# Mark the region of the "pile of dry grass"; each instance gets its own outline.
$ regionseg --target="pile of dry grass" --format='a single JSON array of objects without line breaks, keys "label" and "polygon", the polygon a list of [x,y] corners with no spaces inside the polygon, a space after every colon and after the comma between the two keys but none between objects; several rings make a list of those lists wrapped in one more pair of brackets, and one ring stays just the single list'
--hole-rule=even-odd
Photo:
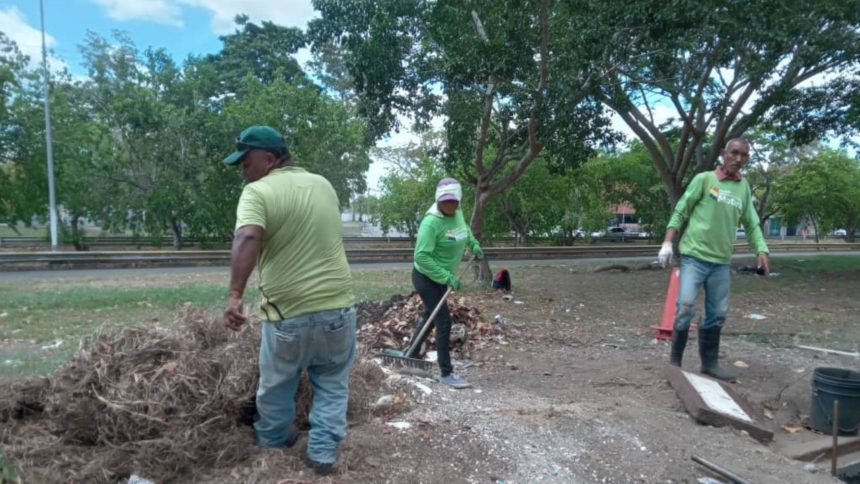
[{"label": "pile of dry grass", "polygon": [[[240,424],[240,418],[256,388],[259,324],[253,324],[238,334],[224,328],[220,320],[188,305],[181,307],[174,329],[132,328],[99,334],[85,344],[81,353],[47,379],[15,383],[2,390],[0,401],[0,443],[28,482],[115,482],[134,472],[161,483],[193,475],[202,469],[229,468],[246,459],[254,448],[250,427]],[[358,362],[352,374],[350,397],[350,420],[366,417],[382,380],[381,371],[370,363]],[[305,422],[312,395],[309,385],[301,384],[297,396],[298,421]]]}]

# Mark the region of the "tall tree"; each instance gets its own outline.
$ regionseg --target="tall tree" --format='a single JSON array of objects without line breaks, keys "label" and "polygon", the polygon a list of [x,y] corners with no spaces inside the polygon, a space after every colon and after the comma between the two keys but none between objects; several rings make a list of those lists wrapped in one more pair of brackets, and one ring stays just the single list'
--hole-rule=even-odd
[{"label": "tall tree", "polygon": [[[580,50],[569,47],[581,37],[569,30],[573,6],[549,0],[522,1],[454,0],[404,2],[396,0],[343,2],[335,0],[313,0],[322,17],[309,23],[309,37],[315,46],[337,45],[347,51],[346,63],[358,93],[360,111],[367,119],[374,135],[379,136],[399,126],[397,115],[408,114],[414,117],[417,128],[425,127],[434,116],[444,116],[446,124],[448,168],[465,179],[475,187],[471,227],[477,239],[483,236],[483,219],[488,200],[509,188],[543,151],[559,162],[574,163],[584,159],[593,145],[604,138],[608,123],[602,115],[602,106],[588,97],[592,82],[588,59],[579,55]],[[489,277],[489,267],[484,264],[483,277]]]},{"label": "tall tree", "polygon": [[[568,50],[590,44],[601,81],[593,84],[595,96],[620,116],[646,147],[664,184],[673,205],[682,194],[688,172],[711,169],[727,139],[741,135],[799,96],[810,91],[812,81],[837,93],[840,76],[855,75],[860,57],[860,9],[855,2],[810,2],[802,0],[762,0],[719,2],[697,2],[650,0],[635,2],[611,2],[593,0],[577,3],[578,12],[594,26],[576,31],[587,39],[584,44],[571,43]],[[669,111],[673,124],[679,126],[677,142],[671,138],[660,114]],[[809,103],[796,105],[805,109],[800,115],[809,115],[824,106],[812,97],[804,97]],[[836,105],[845,106],[851,101],[845,96],[834,96],[831,100]],[[613,45],[611,56],[604,56],[601,45]]]},{"label": "tall tree", "polygon": [[565,177],[551,171],[547,160],[539,157],[528,170],[507,190],[499,195],[495,201],[495,209],[499,211],[507,222],[509,231],[513,231],[517,237],[517,245],[529,246],[530,237],[540,235],[546,236],[557,230],[567,207],[566,201],[568,182]]},{"label": "tall tree", "polygon": [[102,218],[107,228],[120,230],[127,228],[159,238],[166,233],[171,233],[174,248],[182,248],[187,219],[197,197],[198,171],[203,164],[193,131],[189,130],[187,93],[180,69],[164,51],[149,49],[141,53],[126,35],[114,32],[113,44],[93,33],[89,33],[85,45],[81,47],[90,76],[84,92],[92,94],[88,100],[97,121],[106,127],[112,140],[110,153],[99,159],[101,169],[118,190],[119,196],[103,208]]},{"label": "tall tree", "polygon": [[632,142],[626,149],[618,153],[598,155],[578,169],[574,176],[591,181],[582,183],[591,190],[591,198],[600,201],[606,205],[607,209],[615,205],[625,203],[634,208],[640,225],[660,239],[670,216],[670,207],[659,176],[654,170],[647,150],[638,142]]},{"label": "tall tree", "polygon": [[269,124],[282,132],[287,140],[291,153],[300,165],[327,178],[331,182],[343,204],[347,204],[353,193],[363,193],[366,187],[364,175],[370,163],[364,126],[349,108],[316,87],[279,79],[267,85],[249,77],[238,91],[238,96],[225,101],[222,113],[228,124],[238,130],[253,124]]},{"label": "tall tree", "polygon": [[29,59],[20,52],[16,43],[0,31],[0,222],[7,222],[13,229],[18,221],[29,221],[35,210],[33,203],[38,197],[24,197],[26,190],[25,184],[30,182],[21,163],[22,159],[19,143],[20,138],[26,135],[21,116],[28,115],[20,99],[22,91],[26,89],[26,83],[37,78],[25,70]]},{"label": "tall tree", "polygon": [[852,243],[855,239],[855,232],[860,226],[860,162],[841,151],[823,148],[814,158],[804,159],[791,168],[789,173],[778,182],[774,196],[776,202],[789,223],[796,223],[806,217],[815,225],[817,239],[820,234],[838,228],[844,228],[847,234],[846,239]]},{"label": "tall tree", "polygon": [[385,232],[394,229],[406,233],[413,242],[416,238],[421,219],[433,202],[436,184],[444,175],[437,161],[432,156],[432,140],[426,136],[421,143],[399,148],[381,150],[380,157],[388,163],[391,169],[381,180],[382,193],[379,197],[377,207],[381,229]]},{"label": "tall tree", "polygon": [[749,162],[745,170],[753,195],[756,210],[759,216],[760,225],[764,227],[765,221],[779,211],[779,206],[773,202],[773,194],[781,178],[789,172],[791,168],[802,160],[814,157],[819,149],[816,145],[809,145],[795,146],[791,138],[774,133],[760,130],[754,130],[746,137],[751,143],[751,154]]},{"label": "tall tree", "polygon": [[25,55],[21,53],[16,43],[8,37],[2,32],[0,32],[0,121],[5,122],[8,118],[8,114],[7,107],[12,98],[13,93],[16,88],[20,87],[23,75],[29,59]]},{"label": "tall tree", "polygon": [[[111,152],[111,138],[108,128],[96,120],[87,101],[89,97],[85,87],[79,83],[73,83],[68,76],[58,78],[53,84],[51,104],[53,135],[53,144],[56,172],[56,191],[57,201],[63,212],[61,232],[65,243],[72,243],[77,250],[84,250],[86,246],[82,224],[84,219],[97,220],[105,207],[113,204],[120,194],[100,167],[101,160]],[[40,148],[44,151],[44,144],[39,144]]]},{"label": "tall tree", "polygon": [[238,15],[235,20],[237,27],[233,33],[219,37],[223,44],[221,51],[189,61],[195,64],[203,64],[198,68],[216,73],[216,76],[210,77],[209,95],[213,96],[236,93],[244,83],[247,76],[252,76],[263,84],[269,84],[277,80],[291,81],[307,80],[301,67],[293,56],[306,43],[304,35],[300,29],[282,26],[266,21],[256,24],[252,22],[244,15]]}]

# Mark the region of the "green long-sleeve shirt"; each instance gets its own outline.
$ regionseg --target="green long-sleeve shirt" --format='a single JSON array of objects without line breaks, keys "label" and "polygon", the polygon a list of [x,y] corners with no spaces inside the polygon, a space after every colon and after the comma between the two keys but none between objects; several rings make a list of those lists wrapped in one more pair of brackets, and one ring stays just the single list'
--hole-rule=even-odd
[{"label": "green long-sleeve shirt", "polygon": [[759,224],[759,218],[753,205],[750,188],[746,179],[735,181],[727,179],[720,181],[714,171],[700,173],[695,176],[676,205],[667,227],[678,230],[688,219],[689,223],[680,243],[681,254],[714,263],[727,264],[731,262],[736,232],[740,220],[744,225],[748,242],[757,254],[769,252]]},{"label": "green long-sleeve shirt", "polygon": [[414,267],[420,272],[439,284],[448,284],[454,274],[467,246],[473,251],[480,246],[474,237],[469,227],[465,222],[462,211],[458,208],[453,216],[446,216],[441,213],[435,203],[427,212],[421,222],[418,232],[414,254]]}]

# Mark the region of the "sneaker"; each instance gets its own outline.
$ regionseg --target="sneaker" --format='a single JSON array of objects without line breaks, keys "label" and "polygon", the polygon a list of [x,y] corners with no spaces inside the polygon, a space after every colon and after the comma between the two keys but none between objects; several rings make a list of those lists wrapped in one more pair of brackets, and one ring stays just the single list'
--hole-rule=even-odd
[{"label": "sneaker", "polygon": [[312,459],[303,451],[302,456],[304,463],[314,471],[318,475],[322,476],[331,475],[334,471],[334,463],[324,463],[316,461]]},{"label": "sneaker", "polygon": [[439,381],[442,383],[457,389],[468,388],[472,386],[463,378],[458,375],[451,373],[451,374],[439,377]]}]

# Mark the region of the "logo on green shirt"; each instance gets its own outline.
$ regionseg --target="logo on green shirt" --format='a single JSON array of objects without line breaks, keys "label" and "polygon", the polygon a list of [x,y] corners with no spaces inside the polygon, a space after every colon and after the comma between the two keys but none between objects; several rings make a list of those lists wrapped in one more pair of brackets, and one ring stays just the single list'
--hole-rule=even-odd
[{"label": "logo on green shirt", "polygon": [[463,227],[459,227],[454,229],[449,229],[445,231],[444,236],[445,240],[455,242],[466,239],[468,234],[467,230]]},{"label": "logo on green shirt", "polygon": [[730,205],[734,207],[739,210],[743,209],[742,208],[742,202],[735,194],[730,191],[726,190],[721,190],[718,186],[713,186],[709,192],[709,197],[713,200],[719,203],[725,203]]}]

